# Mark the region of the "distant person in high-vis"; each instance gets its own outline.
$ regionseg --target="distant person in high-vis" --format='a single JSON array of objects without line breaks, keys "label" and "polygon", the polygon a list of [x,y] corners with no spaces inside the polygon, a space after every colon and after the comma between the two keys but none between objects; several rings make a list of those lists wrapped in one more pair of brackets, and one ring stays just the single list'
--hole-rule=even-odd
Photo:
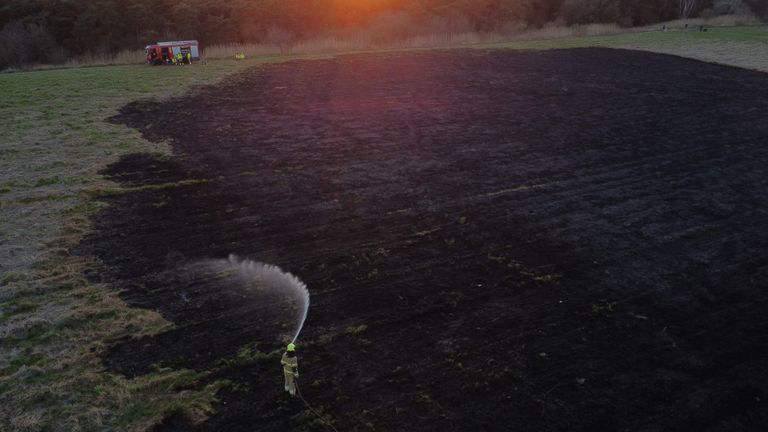
[{"label": "distant person in high-vis", "polygon": [[290,343],[282,357],[281,362],[283,369],[285,380],[285,390],[293,396],[296,394],[296,385],[295,380],[299,377],[298,368],[298,363],[296,355],[296,348],[294,343]]}]

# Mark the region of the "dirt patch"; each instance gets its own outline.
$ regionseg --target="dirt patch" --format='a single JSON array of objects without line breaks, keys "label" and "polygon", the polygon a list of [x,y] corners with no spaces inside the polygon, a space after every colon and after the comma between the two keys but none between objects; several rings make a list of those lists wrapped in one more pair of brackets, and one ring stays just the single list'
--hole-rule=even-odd
[{"label": "dirt patch", "polygon": [[202,283],[177,270],[198,259],[226,257],[230,253],[278,265],[304,279],[312,294],[312,305],[300,344],[303,393],[312,403],[334,418],[339,430],[430,431],[505,430],[759,430],[768,426],[766,403],[768,340],[768,181],[764,173],[768,162],[768,75],[652,53],[601,49],[522,53],[506,51],[363,55],[271,65],[255,69],[177,100],[130,104],[113,120],[138,128],[152,140],[171,139],[175,156],[166,161],[135,154],[108,168],[107,176],[128,186],[173,185],[177,187],[143,188],[105,198],[112,205],[95,219],[95,234],[82,245],[80,253],[95,254],[104,264],[103,277],[125,289],[123,296],[130,304],[158,310],[177,327],[156,337],[117,342],[106,362],[110,369],[133,376],[159,365],[213,371],[212,379],[230,379],[215,416],[193,427],[183,416],[170,417],[160,430],[320,430],[300,405],[281,394],[280,366],[271,356],[243,354],[278,350],[280,342],[262,329],[262,310],[237,287]]}]

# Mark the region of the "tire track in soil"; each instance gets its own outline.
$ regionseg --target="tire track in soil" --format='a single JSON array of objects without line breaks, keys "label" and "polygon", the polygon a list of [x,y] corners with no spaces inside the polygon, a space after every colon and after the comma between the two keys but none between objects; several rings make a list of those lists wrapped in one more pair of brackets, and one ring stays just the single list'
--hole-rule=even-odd
[{"label": "tire track in soil", "polygon": [[[134,154],[109,167],[104,174],[131,187],[201,178],[208,182],[106,197],[111,206],[95,217],[95,232],[77,252],[96,255],[104,264],[100,277],[119,285],[128,303],[157,310],[178,326],[167,333],[139,340],[117,341],[105,363],[110,369],[130,376],[147,372],[155,364],[208,370],[237,384],[222,391],[217,415],[197,426],[178,414],[169,418],[157,430],[305,430],[313,427],[294,415],[302,409],[282,396],[279,365],[267,363],[229,366],[221,362],[254,341],[264,352],[279,348],[269,333],[269,315],[236,287],[201,283],[173,272],[180,263],[232,253],[281,266],[307,281],[313,302],[301,341],[303,393],[333,416],[340,430],[434,431],[497,430],[764,430],[768,425],[766,413],[768,322],[765,281],[768,274],[768,75],[658,54],[604,49],[581,49],[544,52],[440,52],[344,56],[333,60],[301,61],[259,67],[169,102],[140,101],[126,106],[113,121],[139,128],[149,140],[171,139],[176,156],[166,161]],[[364,323],[368,328],[358,333],[344,330]]]}]

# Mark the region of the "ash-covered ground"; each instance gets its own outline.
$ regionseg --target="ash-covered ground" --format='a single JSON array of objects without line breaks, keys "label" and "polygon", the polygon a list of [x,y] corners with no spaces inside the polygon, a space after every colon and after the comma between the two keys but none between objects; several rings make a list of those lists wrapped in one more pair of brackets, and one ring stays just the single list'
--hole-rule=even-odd
[{"label": "ash-covered ground", "polygon": [[158,310],[177,327],[158,336],[116,343],[105,362],[111,370],[134,377],[158,365],[211,371],[210,380],[228,379],[215,415],[198,425],[179,414],[169,418],[157,430],[244,431],[323,430],[301,403],[284,396],[280,364],[274,355],[242,357],[243,347],[266,353],[282,348],[269,311],[236,285],[197,280],[182,270],[197,260],[237,255],[280,266],[306,281],[312,296],[309,318],[299,340],[301,388],[306,399],[333,419],[339,431],[740,431],[768,428],[768,75],[663,55],[609,49],[583,49],[544,52],[458,51],[360,55],[262,66],[171,101],[133,103],[112,120],[140,129],[150,140],[171,140],[175,155],[169,159],[134,154],[109,167],[104,174],[128,186],[152,186],[105,198],[112,205],[95,217],[95,231],[78,253],[95,255],[104,263],[100,277],[125,290],[123,296],[130,304]]}]

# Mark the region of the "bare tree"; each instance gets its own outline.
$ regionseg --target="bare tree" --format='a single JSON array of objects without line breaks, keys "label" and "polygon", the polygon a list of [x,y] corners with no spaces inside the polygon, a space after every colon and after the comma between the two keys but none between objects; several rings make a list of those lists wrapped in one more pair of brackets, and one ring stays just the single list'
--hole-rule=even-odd
[{"label": "bare tree", "polygon": [[714,5],[713,5],[716,13],[726,15],[746,15],[751,12],[749,6],[742,1],[744,0],[715,0]]},{"label": "bare tree", "polygon": [[679,0],[679,10],[681,19],[688,19],[696,5],[696,0]]},{"label": "bare tree", "polygon": [[269,44],[278,45],[280,48],[281,54],[286,54],[290,48],[291,44],[295,42],[296,36],[290,31],[280,27],[275,26],[269,28],[267,32],[266,40]]},{"label": "bare tree", "polygon": [[43,27],[33,24],[26,25],[20,21],[12,21],[3,26],[0,32],[0,70],[10,67],[18,68],[28,64],[56,61],[62,59],[63,55],[49,32]]}]

